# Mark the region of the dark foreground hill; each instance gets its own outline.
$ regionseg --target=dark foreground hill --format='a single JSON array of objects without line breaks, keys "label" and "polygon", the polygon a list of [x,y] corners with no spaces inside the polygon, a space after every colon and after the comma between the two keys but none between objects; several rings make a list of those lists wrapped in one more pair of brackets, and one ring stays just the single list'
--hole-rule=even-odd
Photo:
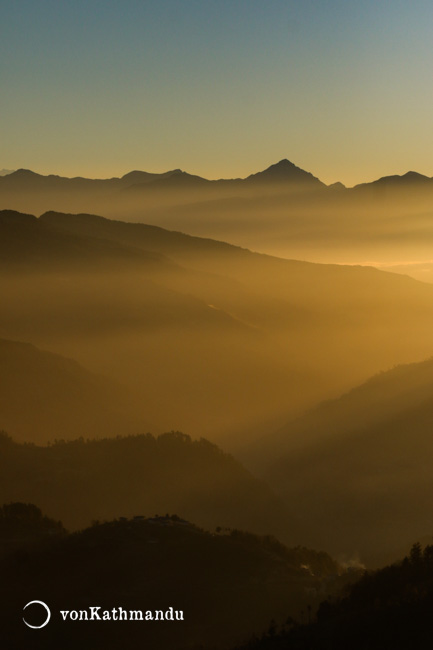
[{"label": "dark foreground hill", "polygon": [[433,456],[433,359],[421,363],[404,365],[378,375],[336,400],[329,401],[283,429],[276,438],[274,446],[284,450],[266,475],[268,480],[292,505],[295,513],[308,512],[312,529],[316,529],[316,537],[308,543],[317,543],[336,552],[350,549],[377,561],[396,557],[404,544],[408,544],[415,531],[421,537],[433,532],[431,505],[433,494],[431,463]]},{"label": "dark foreground hill", "polygon": [[357,582],[347,589],[344,595],[322,602],[318,610],[316,623],[308,625],[291,624],[279,632],[275,627],[261,638],[242,646],[242,650],[366,650],[427,650],[433,646],[433,631],[431,623],[431,613],[433,605],[433,545],[426,546],[423,550],[419,544],[414,544],[410,553],[404,560],[374,573],[367,573]]},{"label": "dark foreground hill", "polygon": [[[81,648],[89,649],[148,648],[152,650],[172,650],[225,648],[267,628],[271,616],[281,622],[308,607],[314,608],[320,597],[332,593],[351,577],[327,555],[303,548],[288,549],[272,537],[260,537],[235,530],[211,534],[174,515],[139,519],[125,519],[97,525],[69,536],[57,531],[43,541],[23,543],[22,534],[25,506],[21,506],[21,517],[14,520],[20,532],[16,547],[0,558],[3,592],[0,618],[3,647],[9,650],[28,648],[47,650]],[[45,610],[38,604],[30,605],[23,613],[23,606],[36,599],[46,603],[51,611],[51,621],[42,629],[30,629],[23,624],[22,616],[35,627],[44,621]],[[34,518],[34,506],[27,506]],[[136,612],[143,612],[143,621]]]},{"label": "dark foreground hill", "polygon": [[35,500],[51,518],[62,519],[68,528],[78,528],[88,525],[93,521],[140,515],[150,516],[156,513],[177,512],[201,525],[211,528],[218,526],[244,528],[255,532],[277,534],[286,541],[299,543],[300,532],[288,509],[284,507],[265,484],[255,478],[232,457],[204,439],[194,441],[184,434],[171,432],[154,438],[151,434],[98,440],[59,442],[43,447],[30,444],[17,444],[4,434],[0,437],[1,455],[0,502]]}]

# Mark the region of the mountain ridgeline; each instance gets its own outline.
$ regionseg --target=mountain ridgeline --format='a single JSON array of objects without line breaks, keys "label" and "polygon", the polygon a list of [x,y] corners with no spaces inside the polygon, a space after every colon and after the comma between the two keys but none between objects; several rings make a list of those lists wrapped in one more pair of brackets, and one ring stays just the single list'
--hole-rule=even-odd
[{"label": "mountain ridgeline", "polygon": [[119,178],[104,179],[68,178],[54,175],[44,176],[24,168],[0,177],[0,204],[6,208],[40,214],[48,210],[67,212],[91,211],[110,217],[118,217],[158,224],[155,215],[161,212],[176,210],[192,203],[199,205],[204,201],[220,201],[286,194],[294,196],[300,193],[313,192],[326,187],[320,180],[287,160],[283,160],[261,172],[253,174],[244,179],[224,179],[212,181],[177,169],[162,173],[151,173],[135,170]]},{"label": "mountain ridgeline", "polygon": [[150,434],[90,440],[57,441],[47,446],[17,443],[5,434],[0,436],[2,471],[2,481],[0,487],[0,502],[35,501],[51,518],[63,520],[67,528],[77,529],[89,525],[94,520],[105,520],[121,517],[146,516],[176,512],[205,527],[238,527],[263,534],[272,533],[290,543],[298,543],[301,534],[295,519],[290,516],[290,511],[272,492],[267,485],[255,478],[235,459],[204,439],[195,442],[188,436],[175,431],[155,437]]},{"label": "mountain ridgeline", "polygon": [[[5,210],[0,213],[0,250],[2,309],[0,316],[0,336],[3,340],[30,342],[39,348],[72,359],[96,375],[104,375],[122,387],[122,399],[114,399],[115,411],[123,411],[127,392],[128,428],[136,423],[157,434],[174,428],[239,447],[248,431],[250,438],[282,425],[291,416],[327,397],[335,396],[383,368],[428,357],[432,354],[433,288],[408,278],[363,267],[314,264],[270,257],[216,241],[197,238],[151,226],[113,221],[96,216],[47,213],[38,218]],[[46,440],[29,425],[27,433],[8,416],[4,428],[21,439]],[[57,438],[69,436],[70,424],[62,434],[60,420]],[[26,398],[17,383],[17,402]]]},{"label": "mountain ridgeline", "polygon": [[[43,176],[24,168],[0,177],[0,205],[5,208],[39,214],[49,211],[98,213],[106,217],[150,224],[205,237],[220,239],[282,257],[322,262],[357,263],[375,262],[411,274],[418,279],[432,281],[433,277],[430,252],[433,239],[433,179],[414,172],[389,176],[348,188],[338,182],[327,185],[314,176],[285,159],[243,179],[210,180],[176,169],[161,173],[132,171],[119,178],[104,179],[68,178],[53,175]],[[428,263],[427,268],[417,266]]]},{"label": "mountain ridgeline", "polygon": [[316,606],[360,574],[360,562],[374,567],[396,559],[414,538],[427,539],[433,533],[431,476],[433,405],[433,285],[355,262],[373,260],[390,269],[417,269],[415,275],[429,279],[433,223],[433,180],[411,172],[348,189],[337,182],[329,186],[285,159],[244,179],[210,181],[177,169],[161,174],[136,171],[107,180],[42,176],[25,169],[0,176],[0,361],[0,459],[0,569],[10,588],[0,614],[12,629],[5,641],[10,649],[30,646],[21,616],[22,604],[38,596],[58,609],[84,609],[89,606],[186,610],[183,626],[89,626],[83,643],[82,628],[57,620],[37,638],[41,648],[145,646],[183,650],[242,648],[252,633],[262,635],[272,618],[286,626],[278,633],[274,624],[250,648],[400,647],[405,635],[387,634],[383,621],[417,620],[417,605],[425,613],[431,603],[431,548],[414,547],[409,559],[381,574],[369,574],[337,600]]},{"label": "mountain ridgeline", "polygon": [[[128,518],[97,524],[78,533],[66,534],[60,523],[49,519],[34,505],[17,502],[0,508],[0,566],[3,578],[10,587],[1,608],[2,640],[7,648],[30,647],[43,650],[82,647],[91,650],[102,647],[109,649],[144,646],[152,650],[211,648],[221,650],[265,630],[271,617],[282,623],[288,616],[299,617],[302,609],[316,607],[321,597],[334,593],[355,577],[326,554],[302,547],[288,548],[269,535],[264,537],[237,530],[228,530],[211,533],[176,515]],[[23,603],[34,600],[34,593],[51,607],[51,624],[38,634],[23,625],[21,614]],[[34,605],[25,610],[24,616],[30,624],[40,625],[40,606]],[[77,620],[67,618],[70,611],[78,611]]]}]

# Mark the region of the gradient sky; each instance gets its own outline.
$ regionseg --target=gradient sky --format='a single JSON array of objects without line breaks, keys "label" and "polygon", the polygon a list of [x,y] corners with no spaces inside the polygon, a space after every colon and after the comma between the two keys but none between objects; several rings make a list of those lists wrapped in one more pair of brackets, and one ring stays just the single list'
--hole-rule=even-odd
[{"label": "gradient sky", "polygon": [[349,185],[412,169],[433,177],[433,3],[429,0],[104,0],[0,0],[0,111],[1,119],[0,168],[14,169],[24,167],[43,173],[100,177],[119,176],[134,168],[158,172],[177,167],[209,178],[246,176],[286,157],[327,182],[341,181]]}]

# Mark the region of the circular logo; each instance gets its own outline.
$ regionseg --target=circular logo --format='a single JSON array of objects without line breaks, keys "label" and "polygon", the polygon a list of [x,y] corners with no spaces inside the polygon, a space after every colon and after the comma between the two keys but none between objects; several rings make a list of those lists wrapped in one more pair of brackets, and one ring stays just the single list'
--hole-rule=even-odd
[{"label": "circular logo", "polygon": [[45,621],[40,625],[37,626],[29,624],[25,619],[23,616],[23,622],[29,627],[33,629],[38,629],[42,628],[47,625],[50,620],[51,616],[51,612],[49,608],[44,602],[37,600],[33,600],[26,604],[24,608],[23,607],[23,611],[28,607],[33,604],[38,604],[45,608],[47,616]]}]

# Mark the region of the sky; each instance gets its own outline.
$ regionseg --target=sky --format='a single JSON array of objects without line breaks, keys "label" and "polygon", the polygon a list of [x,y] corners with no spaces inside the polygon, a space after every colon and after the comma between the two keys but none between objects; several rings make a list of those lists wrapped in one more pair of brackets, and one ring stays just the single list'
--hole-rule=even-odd
[{"label": "sky", "polygon": [[102,178],[121,175],[133,169],[160,172],[177,168],[209,178],[244,177],[286,158],[328,183],[339,181],[349,185],[411,170],[433,177],[433,49],[431,45],[433,2],[427,0],[63,0],[0,0],[0,169],[28,168],[43,174],[78,175]]}]

